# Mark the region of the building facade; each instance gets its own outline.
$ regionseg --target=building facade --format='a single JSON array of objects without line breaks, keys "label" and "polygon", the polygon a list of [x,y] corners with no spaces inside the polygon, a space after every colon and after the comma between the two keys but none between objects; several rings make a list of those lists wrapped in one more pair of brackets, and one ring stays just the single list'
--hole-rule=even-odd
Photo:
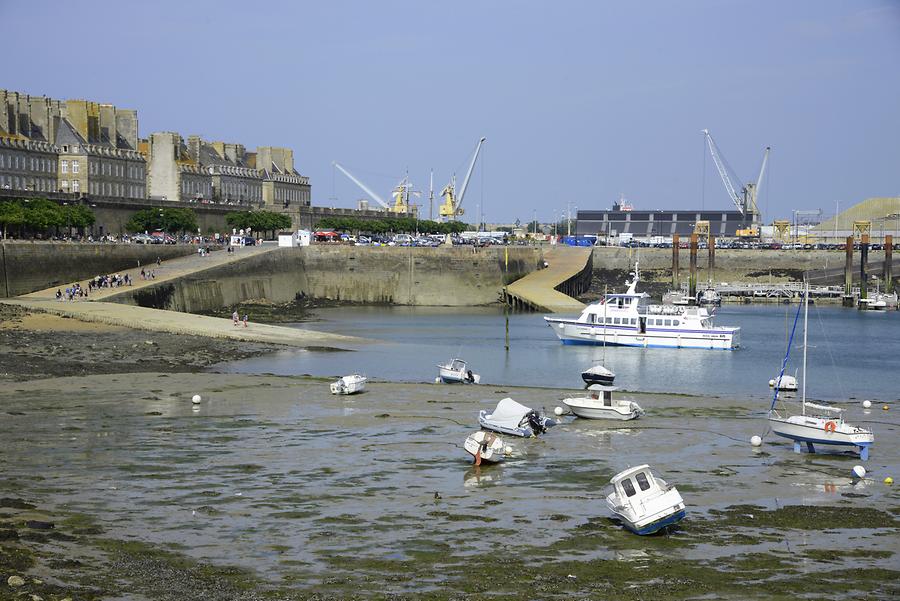
[{"label": "building facade", "polygon": [[613,238],[624,233],[637,238],[650,238],[655,236],[670,237],[674,234],[681,236],[689,236],[693,232],[697,221],[708,221],[710,225],[710,234],[719,237],[734,237],[745,221],[744,216],[738,211],[680,210],[625,210],[618,203],[610,210],[579,210],[577,214],[576,235],[594,235]]},{"label": "building facade", "polygon": [[147,183],[150,197],[155,199],[200,202],[209,202],[213,199],[212,180],[211,174],[192,158],[184,141],[177,132],[156,132],[150,136],[143,150],[148,159],[148,172]]},{"label": "building facade", "polygon": [[255,163],[257,168],[263,171],[263,200],[265,205],[285,209],[292,207],[309,207],[311,202],[311,190],[308,177],[303,176],[294,169],[293,151],[287,148],[273,147],[257,147]]}]

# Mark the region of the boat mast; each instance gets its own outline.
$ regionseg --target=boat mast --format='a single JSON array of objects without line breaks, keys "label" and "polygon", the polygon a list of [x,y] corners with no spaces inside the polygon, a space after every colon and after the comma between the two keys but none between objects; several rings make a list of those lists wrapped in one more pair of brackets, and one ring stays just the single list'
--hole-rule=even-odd
[{"label": "boat mast", "polygon": [[809,286],[809,282],[807,279],[804,294],[804,327],[803,350],[803,362],[802,366],[803,374],[802,392],[801,399],[801,407],[802,415],[805,415],[805,400],[806,392],[807,370],[807,344],[808,322],[808,308]]}]

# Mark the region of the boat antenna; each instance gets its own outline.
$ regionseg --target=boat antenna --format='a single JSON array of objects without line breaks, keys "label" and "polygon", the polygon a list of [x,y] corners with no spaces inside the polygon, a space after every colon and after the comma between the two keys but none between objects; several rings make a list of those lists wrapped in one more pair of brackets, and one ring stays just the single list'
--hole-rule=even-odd
[{"label": "boat antenna", "polygon": [[[801,305],[798,304],[797,312],[796,312],[786,351],[778,378],[776,383],[773,400],[771,405],[770,410],[774,409],[778,399],[779,385],[784,374],[786,365],[790,354],[791,346],[795,333],[801,309]],[[804,393],[805,391],[805,376],[804,378]]]}]

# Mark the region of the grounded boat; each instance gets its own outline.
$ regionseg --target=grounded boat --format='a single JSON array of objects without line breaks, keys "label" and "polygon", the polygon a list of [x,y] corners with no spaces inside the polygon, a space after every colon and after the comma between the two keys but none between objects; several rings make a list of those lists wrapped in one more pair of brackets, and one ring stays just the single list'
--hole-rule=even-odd
[{"label": "grounded boat", "polygon": [[469,435],[464,442],[464,448],[474,459],[474,464],[479,466],[482,462],[493,463],[500,463],[504,458],[505,448],[502,439],[493,432],[480,430]]},{"label": "grounded boat", "polygon": [[616,374],[602,365],[596,365],[582,372],[582,378],[585,383],[589,385],[597,384],[604,385],[612,385]]},{"label": "grounded boat", "polygon": [[438,364],[439,372],[438,380],[443,383],[457,383],[476,384],[480,383],[480,375],[473,373],[468,367],[466,361],[456,358],[444,364]]},{"label": "grounded boat", "polygon": [[330,384],[330,389],[332,394],[348,395],[357,393],[363,391],[368,377],[357,374],[353,374],[345,376]]},{"label": "grounded boat", "polygon": [[[790,338],[792,341],[799,316],[800,308],[804,310],[803,362],[802,369],[801,414],[790,414],[786,409],[780,410],[776,409],[778,398],[778,388],[775,392],[768,416],[769,425],[775,434],[793,441],[795,452],[802,452],[802,444],[805,444],[809,452],[815,452],[815,444],[855,447],[863,461],[868,459],[869,448],[874,442],[874,432],[865,428],[851,425],[843,420],[843,408],[806,402],[808,310],[809,287],[807,283],[804,301],[798,308]],[[783,362],[780,378],[784,376],[784,368],[789,357],[790,343]]]},{"label": "grounded boat", "polygon": [[564,344],[605,344],[625,346],[732,350],[739,347],[740,337],[740,327],[713,326],[713,315],[704,307],[686,307],[671,305],[650,305],[648,294],[635,292],[640,274],[636,263],[633,278],[625,294],[605,294],[603,299],[586,307],[577,319],[544,316],[545,320]]},{"label": "grounded boat", "polygon": [[778,377],[769,381],[769,386],[775,388],[780,391],[787,392],[796,392],[798,389],[798,382],[796,377],[788,374],[783,374]]},{"label": "grounded boat", "polygon": [[683,499],[675,487],[652,475],[649,465],[644,464],[621,472],[611,479],[614,490],[606,499],[607,505],[614,515],[631,531],[640,535],[649,535],[683,520],[686,512]]},{"label": "grounded boat", "polygon": [[631,420],[644,416],[644,411],[638,403],[622,399],[612,400],[612,393],[619,388],[609,386],[592,385],[590,396],[585,397],[567,398],[562,400],[572,413],[581,418],[596,419]]},{"label": "grounded boat", "polygon": [[553,419],[549,418],[541,413],[523,405],[508,397],[499,401],[494,411],[490,413],[486,410],[480,410],[478,420],[482,428],[496,432],[522,437],[536,436],[542,434],[556,423]]}]

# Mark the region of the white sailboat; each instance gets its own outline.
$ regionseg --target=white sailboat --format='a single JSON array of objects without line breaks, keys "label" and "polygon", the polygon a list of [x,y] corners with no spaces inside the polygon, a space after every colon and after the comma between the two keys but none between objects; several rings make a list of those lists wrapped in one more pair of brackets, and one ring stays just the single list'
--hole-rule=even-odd
[{"label": "white sailboat", "polygon": [[[871,430],[844,422],[842,408],[806,402],[807,362],[808,308],[809,286],[807,281],[803,302],[804,316],[803,353],[801,398],[801,413],[792,415],[786,410],[775,409],[778,397],[777,387],[768,416],[769,425],[775,434],[794,441],[794,452],[802,452],[802,444],[805,443],[808,452],[815,452],[815,444],[855,447],[863,461],[868,459],[869,448],[874,442],[874,435]],[[790,350],[784,359],[779,380],[784,374],[784,368]],[[794,329],[799,315],[799,306],[797,316],[795,316]]]}]

